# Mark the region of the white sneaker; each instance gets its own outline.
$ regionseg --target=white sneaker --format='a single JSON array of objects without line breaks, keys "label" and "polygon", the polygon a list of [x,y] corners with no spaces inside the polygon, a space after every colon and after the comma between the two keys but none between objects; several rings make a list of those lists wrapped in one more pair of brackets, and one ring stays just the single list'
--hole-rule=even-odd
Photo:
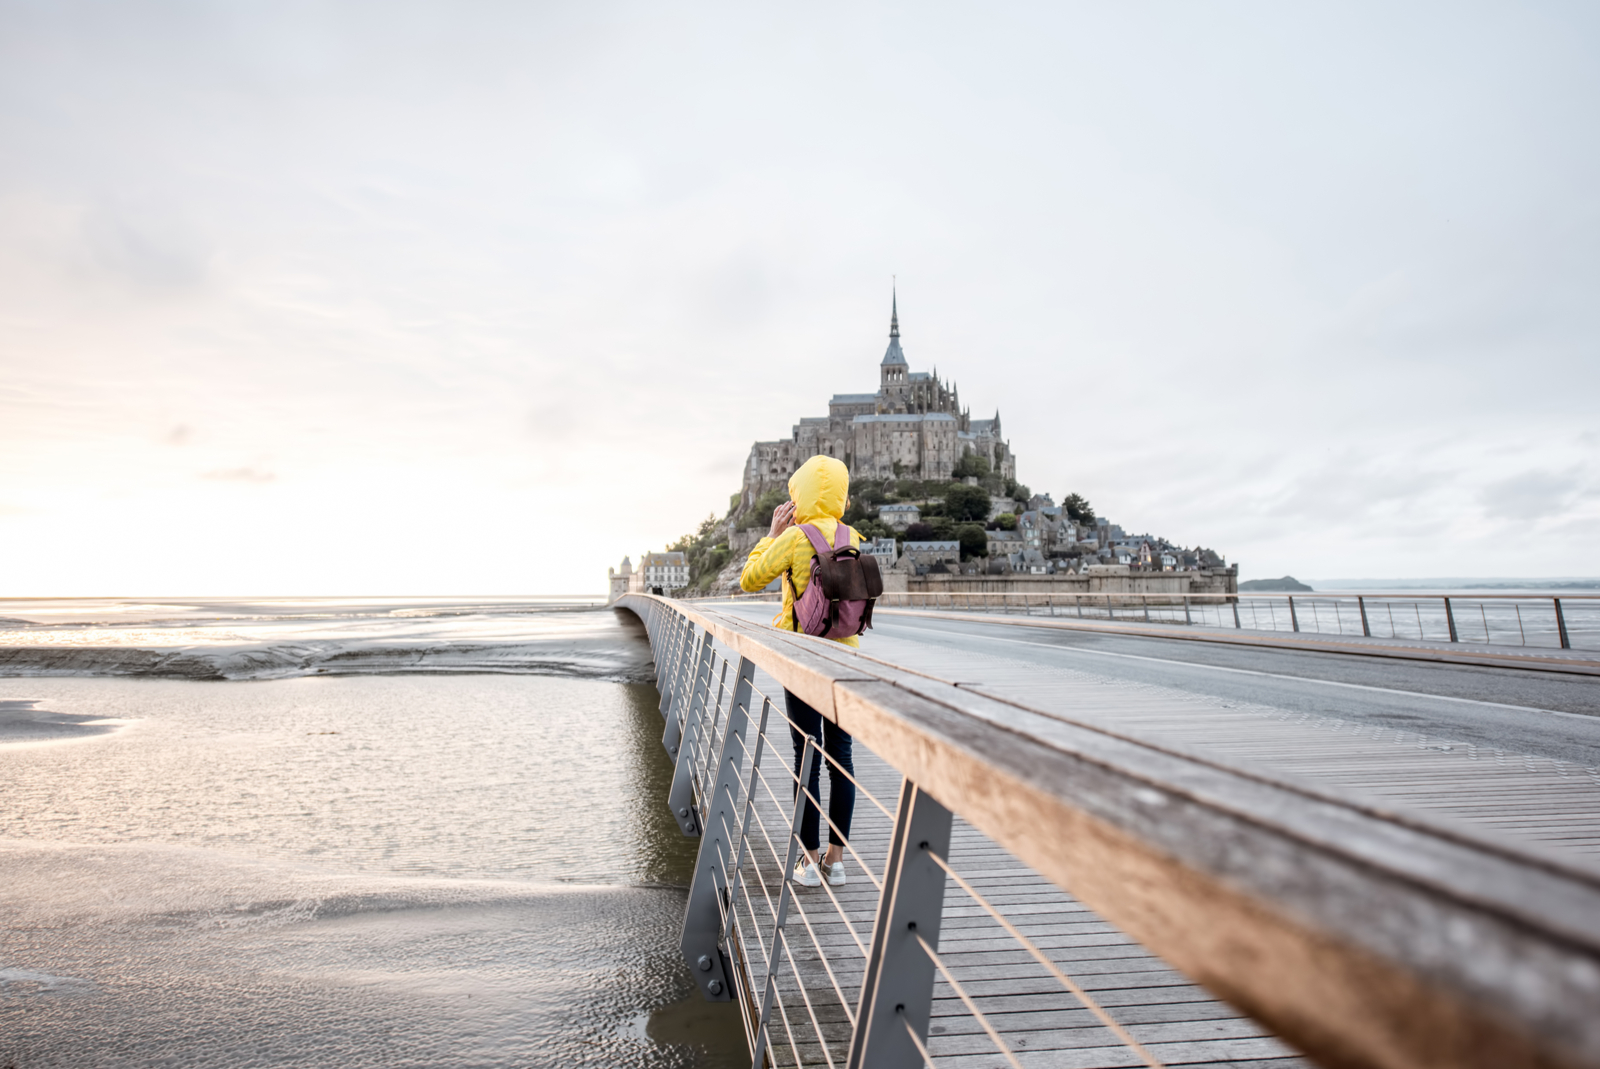
[{"label": "white sneaker", "polygon": [[806,887],[816,887],[821,885],[821,878],[816,863],[807,861],[803,860],[796,864],[792,877],[793,882]]},{"label": "white sneaker", "polygon": [[845,885],[847,881],[842,857],[830,866],[824,863],[821,867],[830,885],[836,887]]}]

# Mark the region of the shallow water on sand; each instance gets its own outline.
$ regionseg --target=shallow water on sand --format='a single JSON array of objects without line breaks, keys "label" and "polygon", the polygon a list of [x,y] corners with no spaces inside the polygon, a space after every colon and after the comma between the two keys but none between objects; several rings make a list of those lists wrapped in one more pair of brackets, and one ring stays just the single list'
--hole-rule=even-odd
[{"label": "shallow water on sand", "polygon": [[543,675],[360,675],[243,682],[86,678],[0,678],[0,706],[18,722],[66,725],[60,732],[0,732],[0,1066],[721,1066],[738,1064],[743,1045],[731,1004],[707,1005],[696,998],[675,945],[695,843],[680,836],[663,805],[670,774],[652,685]]},{"label": "shallow water on sand", "polygon": [[285,678],[293,676],[441,672],[552,674],[629,681],[649,679],[648,648],[631,616],[583,600],[554,598],[406,599],[211,599],[0,599],[0,676],[37,675],[233,680]]}]

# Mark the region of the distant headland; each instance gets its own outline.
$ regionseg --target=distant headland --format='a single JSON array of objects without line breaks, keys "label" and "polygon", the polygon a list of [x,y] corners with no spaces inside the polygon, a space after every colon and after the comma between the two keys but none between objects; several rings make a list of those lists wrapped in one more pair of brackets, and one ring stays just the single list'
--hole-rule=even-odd
[{"label": "distant headland", "polygon": [[1274,579],[1263,579],[1249,580],[1238,584],[1238,590],[1242,592],[1286,592],[1290,593],[1305,592],[1312,592],[1314,588],[1297,580],[1292,575]]}]

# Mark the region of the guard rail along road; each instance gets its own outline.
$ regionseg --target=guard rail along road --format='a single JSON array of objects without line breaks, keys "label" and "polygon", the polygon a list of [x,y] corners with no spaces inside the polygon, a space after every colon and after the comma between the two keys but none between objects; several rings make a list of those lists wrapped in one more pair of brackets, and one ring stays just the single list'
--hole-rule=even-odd
[{"label": "guard rail along road", "polygon": [[1600,594],[1440,594],[1400,592],[1192,594],[951,592],[886,592],[878,603],[886,607],[1004,613],[1097,620],[1173,623],[1223,629],[1343,635],[1407,640],[1568,649],[1600,649]]},{"label": "guard rail along road", "polygon": [[[1600,878],[1594,870],[1457,828],[1444,828],[1283,775],[1237,767],[913,672],[834,643],[763,627],[733,613],[631,593],[615,603],[640,617],[652,646],[674,778],[668,802],[684,834],[701,838],[681,935],[683,952],[705,998],[738,1002],[753,1064],[869,1067],[1082,1065],[1021,1024],[1046,1003],[1046,988],[999,984],[1025,967],[1052,987],[1060,1015],[1101,1036],[1097,1065],[1196,1064],[1200,1047],[1138,1023],[1136,999],[1112,1005],[1052,947],[1050,932],[1094,920],[1136,953],[1248,1014],[1211,1003],[1262,1035],[1283,1057],[1256,1054],[1252,1066],[1299,1064],[1281,1040],[1324,1067],[1600,1067]],[[793,692],[858,741],[856,825],[847,837],[848,887],[798,888],[788,877],[799,851],[800,790],[825,754],[808,742],[796,777],[781,687]],[[1082,912],[1041,920],[1020,917],[1015,877],[1026,865],[1038,891]]]}]

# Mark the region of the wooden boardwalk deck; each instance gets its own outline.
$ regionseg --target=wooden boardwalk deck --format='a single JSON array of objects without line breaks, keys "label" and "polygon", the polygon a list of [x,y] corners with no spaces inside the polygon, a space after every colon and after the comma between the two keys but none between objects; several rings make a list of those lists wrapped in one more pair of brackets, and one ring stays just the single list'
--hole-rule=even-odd
[{"label": "wooden boardwalk deck", "polygon": [[[1308,1064],[1250,1019],[1212,996],[958,818],[952,837],[950,864],[1166,1065],[1284,1069]],[[1103,1069],[1145,1064],[1021,947],[986,911],[952,883],[947,887],[939,950],[957,980],[1002,1033],[1023,1066]],[[798,888],[787,932],[790,953],[781,970],[772,1030],[774,1065],[842,1065],[879,894],[854,857],[846,855],[850,881],[845,888]],[[761,887],[751,887],[757,910],[748,931],[770,932],[770,920],[763,926],[763,893],[776,903],[783,874],[765,840],[781,853],[789,819],[787,762],[793,759],[785,725],[774,716],[761,769],[774,798],[757,783],[759,827],[753,829],[751,846]],[[978,1069],[1008,1064],[948,983],[937,981],[928,1049],[939,1066]],[[859,797],[849,840],[865,865],[881,876],[893,822],[865,797]],[[899,793],[900,775],[860,745],[856,746],[856,779],[892,813]],[[781,701],[781,688],[758,671],[757,688]],[[740,951],[759,966],[765,960],[763,948],[744,946]]]}]

